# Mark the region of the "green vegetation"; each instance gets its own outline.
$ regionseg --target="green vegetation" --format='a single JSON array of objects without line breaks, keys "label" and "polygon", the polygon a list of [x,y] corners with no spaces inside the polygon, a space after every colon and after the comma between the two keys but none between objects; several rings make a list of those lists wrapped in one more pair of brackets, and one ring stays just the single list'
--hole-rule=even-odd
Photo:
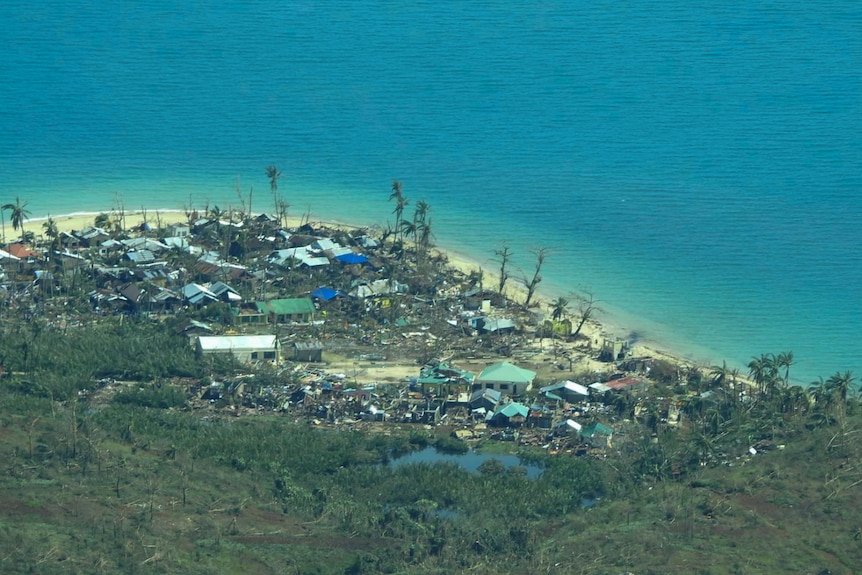
[{"label": "green vegetation", "polygon": [[[0,304],[0,573],[549,573],[642,574],[853,573],[862,562],[859,491],[862,487],[862,412],[853,374],[838,372],[805,388],[789,384],[793,353],[765,354],[751,359],[747,384],[738,370],[723,364],[706,370],[662,360],[651,363],[647,390],[605,393],[601,410],[579,415],[585,423],[612,423],[615,433],[608,447],[555,450],[553,441],[528,447],[484,438],[471,446],[500,454],[513,452],[544,469],[539,478],[528,479],[525,467],[507,467],[490,458],[474,474],[452,464],[388,465],[393,458],[430,446],[449,454],[465,453],[471,445],[450,435],[454,428],[388,423],[362,424],[367,431],[323,422],[313,404],[305,414],[264,390],[300,391],[300,376],[291,369],[240,365],[228,357],[198,357],[178,328],[189,318],[231,324],[231,306],[222,302],[158,319],[139,309],[104,316],[82,297],[97,286],[86,274],[67,271],[48,291],[17,279],[11,283],[13,295]],[[411,220],[404,211],[409,204],[398,181],[391,186],[396,222],[390,251],[396,280],[409,281],[424,296],[434,295],[444,261],[431,252],[430,206],[418,200]],[[386,306],[357,310],[349,299],[331,308],[321,337],[336,332],[349,343],[373,336],[382,326],[395,324],[406,307],[402,294],[392,294]],[[549,333],[578,332],[597,308],[589,292],[572,312],[565,297],[553,303]],[[213,206],[212,243],[237,258],[250,257],[247,232],[218,222],[235,216]],[[281,289],[299,293],[320,284],[316,276],[284,269]],[[280,172],[272,165],[266,171],[281,221],[288,210],[277,189]],[[512,253],[505,245],[495,252],[500,269],[499,292],[504,292]],[[17,199],[3,207],[21,232],[29,213]],[[423,345],[421,353],[438,358],[451,334],[448,323],[433,348]],[[124,230],[122,206],[116,220],[98,215],[103,226]],[[50,219],[42,227],[54,245],[57,231]],[[524,283],[538,285],[542,254],[533,277]],[[357,316],[365,331],[349,331]],[[481,269],[470,281],[482,284]],[[544,432],[526,431],[544,441]]]},{"label": "green vegetation", "polygon": [[387,466],[389,459],[429,444],[453,453],[464,449],[462,442],[413,427],[375,434],[317,428],[290,416],[229,417],[187,408],[189,381],[232,373],[232,365],[213,366],[196,358],[184,341],[156,323],[107,321],[63,331],[38,322],[5,325],[0,350],[7,375],[0,380],[0,456],[4,462],[0,476],[0,569],[5,573],[284,573],[395,573],[510,572],[669,573],[849,572],[862,561],[858,520],[862,449],[857,439],[862,422],[852,374],[836,374],[806,393],[786,384],[786,369],[758,358],[751,370],[761,391],[753,397],[725,391],[739,388],[732,370],[716,366],[708,377],[687,376],[689,384],[713,392],[714,399],[690,394],[679,426],[667,426],[656,403],[673,393],[662,383],[639,401],[638,420],[623,426],[606,458],[551,456],[540,450],[524,452],[525,461],[540,463],[545,470],[538,479],[527,479],[522,466],[508,470],[492,459],[473,474],[451,464]]}]

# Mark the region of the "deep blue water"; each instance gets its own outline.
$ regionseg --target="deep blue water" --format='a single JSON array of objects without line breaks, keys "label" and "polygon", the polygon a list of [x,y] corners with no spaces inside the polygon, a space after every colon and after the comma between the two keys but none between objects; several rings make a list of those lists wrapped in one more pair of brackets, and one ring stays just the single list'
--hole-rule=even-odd
[{"label": "deep blue water", "polygon": [[106,208],[121,200],[126,206],[239,205],[236,188],[255,191],[255,208],[270,208],[264,167],[275,162],[285,174],[280,184],[293,212],[380,224],[393,219],[387,199],[392,178],[402,179],[407,198],[431,203],[437,243],[470,254],[490,268],[493,251],[507,240],[525,269],[531,266],[530,249],[551,247],[543,288],[554,294],[589,288],[603,301],[607,322],[705,362],[744,365],[753,354],[793,350],[797,363],[790,375],[803,382],[847,368],[862,376],[856,341],[862,325],[862,206],[862,13],[856,1],[609,2],[541,1],[430,2],[330,1],[183,2],[118,0],[108,3],[49,0],[37,3],[12,1],[0,5],[0,202],[25,199],[34,216]]}]

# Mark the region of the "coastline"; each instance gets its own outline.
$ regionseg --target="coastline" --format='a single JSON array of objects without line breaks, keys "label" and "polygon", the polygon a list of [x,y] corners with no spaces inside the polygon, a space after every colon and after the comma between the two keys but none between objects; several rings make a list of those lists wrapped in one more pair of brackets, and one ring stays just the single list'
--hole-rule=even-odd
[{"label": "coastline", "polygon": [[[59,232],[71,232],[93,225],[95,217],[101,214],[117,214],[115,210],[72,212],[55,216],[49,215],[27,219],[24,226],[38,236],[43,234],[42,224],[51,217],[56,223]],[[478,258],[451,248],[438,245],[433,248],[437,253],[445,255],[450,266],[465,274],[482,269],[486,285],[496,285],[500,275],[488,270]],[[185,222],[187,218],[185,210],[170,208],[143,209],[125,211],[126,226],[131,229],[158,219],[161,225]],[[633,357],[652,357],[684,366],[710,367],[677,352],[664,349],[649,340],[638,340],[629,345]],[[608,322],[600,310],[597,316],[587,321],[581,331],[582,336],[590,339],[593,346],[600,345],[603,338],[616,338],[627,340],[627,330]],[[571,301],[570,313],[574,311],[577,304],[570,296],[543,288],[540,283],[534,295],[532,307],[541,308],[549,312],[556,297],[566,297]],[[515,277],[511,277],[506,285],[505,294],[508,299],[523,303],[527,293],[526,287]],[[336,228],[354,229],[364,227],[331,218],[320,217],[309,220],[314,224]],[[305,216],[287,216],[288,227],[298,227],[305,220]],[[7,241],[15,238],[7,233]],[[605,363],[591,366],[606,367]]]}]

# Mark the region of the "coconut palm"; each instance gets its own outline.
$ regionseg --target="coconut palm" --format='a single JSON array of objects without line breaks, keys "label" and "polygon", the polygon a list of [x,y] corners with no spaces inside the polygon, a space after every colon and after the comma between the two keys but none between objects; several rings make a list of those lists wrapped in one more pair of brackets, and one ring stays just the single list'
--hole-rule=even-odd
[{"label": "coconut palm", "polygon": [[780,378],[778,371],[776,357],[772,354],[761,354],[760,357],[753,357],[748,365],[749,369],[749,375],[756,384],[761,395],[768,395],[775,391],[777,383]]},{"label": "coconut palm", "polygon": [[429,218],[420,222],[417,232],[418,236],[418,245],[423,256],[426,254],[431,244],[433,235],[432,230],[432,220]]},{"label": "coconut palm", "polygon": [[711,367],[710,375],[712,379],[712,386],[721,387],[728,381],[731,371],[728,367],[725,360],[721,366],[716,365]]},{"label": "coconut palm", "polygon": [[402,238],[405,236],[410,237],[414,237],[414,244],[417,231],[417,227],[415,223],[411,221],[407,220],[402,220],[400,224],[400,230]]},{"label": "coconut palm", "polygon": [[413,217],[413,221],[418,229],[420,223],[424,223],[430,210],[430,205],[423,200],[419,200],[416,204]]},{"label": "coconut palm", "polygon": [[775,358],[776,368],[779,369],[783,368],[785,371],[783,378],[785,387],[789,386],[789,376],[790,368],[794,362],[793,351],[780,352]]},{"label": "coconut palm", "polygon": [[821,376],[817,381],[813,382],[809,385],[808,392],[814,402],[814,409],[818,412],[828,413],[834,407],[836,397],[833,392]]},{"label": "coconut palm", "polygon": [[24,223],[30,216],[30,211],[26,209],[27,202],[21,203],[19,197],[16,196],[15,203],[8,203],[2,206],[2,210],[8,210],[10,213],[10,220],[15,231],[21,230],[22,237],[22,241],[25,241]]},{"label": "coconut palm", "polygon": [[50,238],[51,242],[51,249],[56,251],[57,247],[59,238],[59,232],[58,227],[56,223],[50,216],[42,225],[44,232],[46,237]]},{"label": "coconut palm", "polygon": [[392,190],[389,199],[395,201],[396,205],[393,212],[396,216],[395,229],[397,241],[399,238],[398,233],[402,230],[401,238],[403,241],[403,232],[401,227],[402,223],[404,210],[409,203],[403,194],[402,183],[396,180],[392,184]]},{"label": "coconut palm", "polygon": [[846,403],[850,390],[855,383],[855,381],[851,371],[847,371],[844,373],[837,372],[828,378],[825,384],[827,389],[840,400],[840,404]]},{"label": "coconut palm", "polygon": [[279,212],[278,184],[278,180],[282,175],[282,174],[275,165],[270,165],[265,170],[265,174],[270,182],[270,187],[273,199],[273,202],[276,212]]},{"label": "coconut palm", "polygon": [[569,304],[569,300],[561,296],[552,303],[552,311],[551,316],[553,321],[558,321],[562,320],[567,312],[567,309]]}]

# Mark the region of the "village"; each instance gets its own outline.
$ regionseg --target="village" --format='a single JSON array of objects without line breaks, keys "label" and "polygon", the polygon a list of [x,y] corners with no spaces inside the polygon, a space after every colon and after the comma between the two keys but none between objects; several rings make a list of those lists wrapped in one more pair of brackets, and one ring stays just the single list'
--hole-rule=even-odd
[{"label": "village", "polygon": [[[699,388],[678,385],[703,377],[696,368],[665,358],[634,356],[626,341],[603,335],[588,305],[569,311],[566,302],[523,304],[524,289],[505,291],[484,285],[485,271],[450,262],[446,254],[388,231],[304,222],[288,227],[277,215],[251,215],[215,208],[202,214],[191,211],[163,224],[161,214],[138,214],[144,221],[127,229],[125,213],[101,214],[80,230],[59,231],[50,219],[39,241],[31,234],[0,249],[3,307],[11,313],[44,317],[55,327],[97,321],[106,317],[145,317],[186,337],[201,358],[230,358],[249,369],[230,378],[173,382],[188,390],[188,408],[239,417],[273,413],[306,420],[310,425],[360,429],[386,433],[412,425],[449,434],[467,445],[490,438],[543,447],[550,453],[604,455],[632,420],[673,427]],[[141,383],[103,380],[81,396],[98,398]],[[657,398],[647,392],[651,380],[677,384],[678,396]]]},{"label": "village", "polygon": [[[21,240],[0,244],[0,385],[3,391],[4,509],[20,526],[38,525],[17,560],[41,553],[44,518],[66,530],[75,549],[103,549],[120,544],[140,573],[160,549],[194,548],[199,557],[266,561],[278,573],[287,556],[328,566],[338,556],[336,572],[399,572],[404,563],[439,562],[447,573],[497,560],[527,573],[548,548],[557,565],[589,549],[599,557],[617,557],[631,533],[644,533],[642,559],[619,555],[627,570],[645,563],[656,550],[655,536],[686,549],[694,537],[710,546],[716,534],[750,528],[758,537],[789,509],[801,512],[797,522],[808,533],[806,500],[816,490],[834,498],[830,519],[847,506],[859,481],[855,436],[858,401],[841,397],[853,380],[834,376],[807,391],[788,383],[792,353],[754,357],[747,380],[729,365],[696,365],[602,331],[591,297],[549,300],[534,292],[538,273],[501,273],[507,248],[488,246],[496,257],[487,269],[432,247],[424,235],[309,221],[214,209],[169,214],[115,211],[55,222],[16,228]],[[786,470],[803,458],[817,460],[808,488],[786,501]],[[754,502],[753,491],[766,489],[772,499]],[[832,444],[846,423],[850,440]],[[824,488],[824,470],[839,471]],[[845,526],[836,537],[856,540]]]}]

